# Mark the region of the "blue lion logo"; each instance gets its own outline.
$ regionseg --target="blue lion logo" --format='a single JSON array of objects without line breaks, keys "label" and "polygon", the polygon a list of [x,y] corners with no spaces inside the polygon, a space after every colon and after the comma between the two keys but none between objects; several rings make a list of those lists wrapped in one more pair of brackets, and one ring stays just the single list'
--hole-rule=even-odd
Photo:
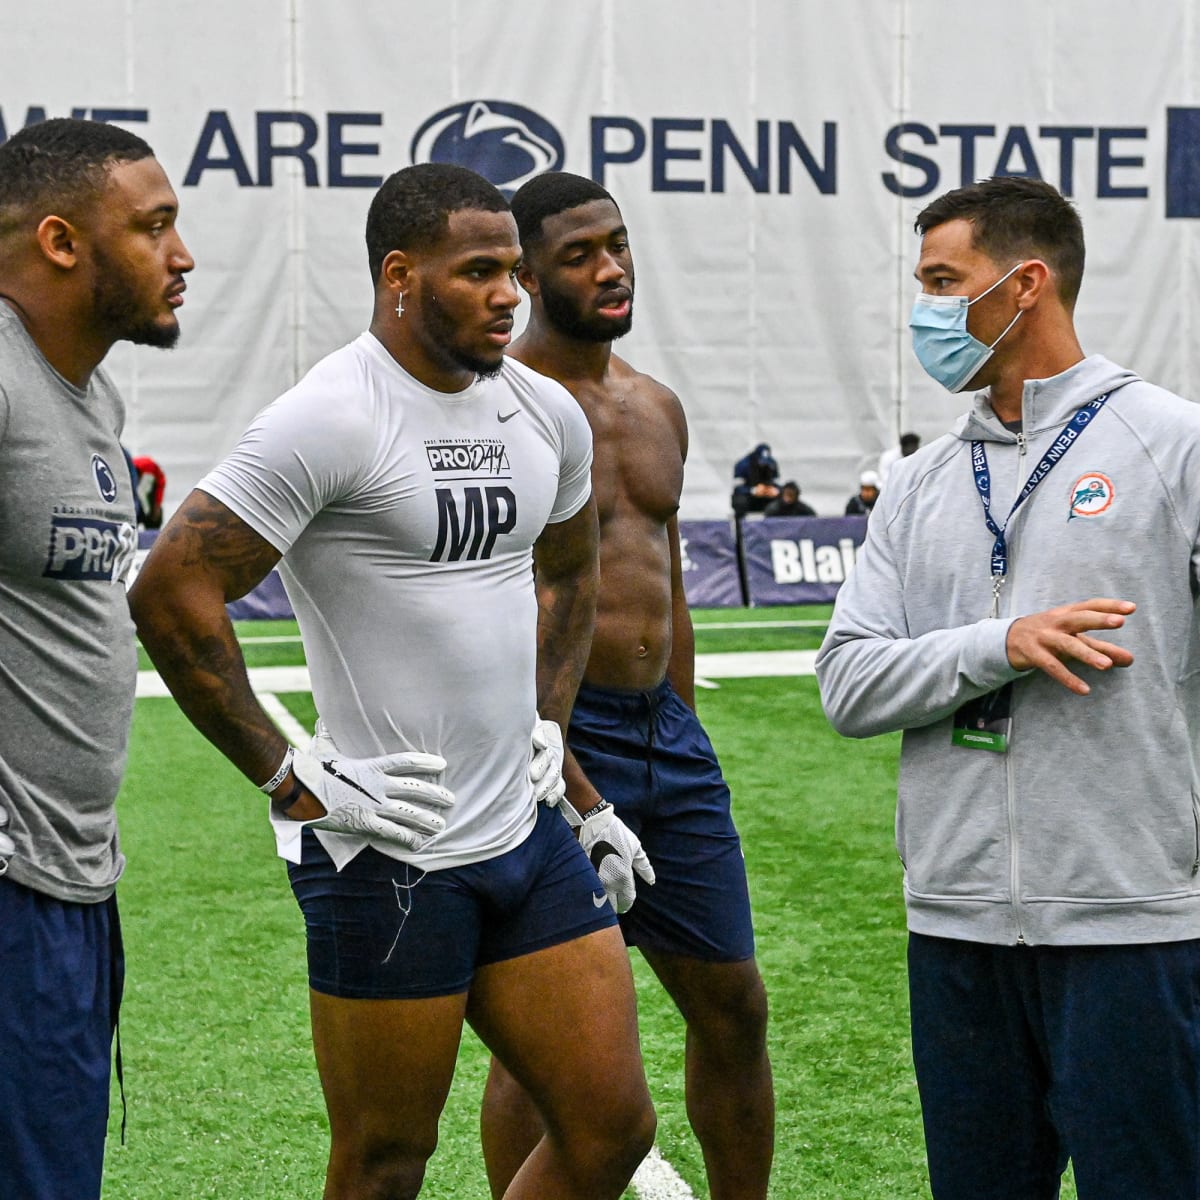
[{"label": "blue lion logo", "polygon": [[452,163],[474,170],[492,182],[508,199],[526,181],[543,172],[562,168],[565,156],[563,141],[556,128],[537,113],[525,107],[497,100],[472,100],[444,109],[428,119],[414,134],[410,152],[413,163],[427,162]]},{"label": "blue lion logo", "polygon": [[107,503],[112,503],[117,495],[117,484],[113,474],[107,462],[98,454],[93,453],[91,461],[93,475],[99,495]]}]

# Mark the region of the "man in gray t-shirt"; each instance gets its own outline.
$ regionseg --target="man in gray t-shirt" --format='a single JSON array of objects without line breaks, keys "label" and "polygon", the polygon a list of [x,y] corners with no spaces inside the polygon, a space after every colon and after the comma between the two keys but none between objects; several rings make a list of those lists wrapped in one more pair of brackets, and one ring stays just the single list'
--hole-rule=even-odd
[{"label": "man in gray t-shirt", "polygon": [[176,315],[192,260],[175,230],[176,197],[147,143],[123,130],[91,122],[57,119],[20,131],[0,148],[0,499],[0,949],[0,1195],[42,1200],[84,1200],[99,1196],[107,1116],[111,1038],[121,991],[123,966],[113,889],[125,863],[118,846],[114,804],[124,766],[136,676],[136,655],[124,584],[136,547],[135,498],[119,440],[125,415],[121,398],[99,365],[116,340],[170,347],[180,334]]}]

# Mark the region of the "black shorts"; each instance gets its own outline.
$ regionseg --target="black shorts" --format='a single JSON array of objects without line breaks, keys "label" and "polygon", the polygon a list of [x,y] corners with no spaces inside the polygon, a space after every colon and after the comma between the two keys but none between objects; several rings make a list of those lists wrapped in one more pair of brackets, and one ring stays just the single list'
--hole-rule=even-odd
[{"label": "black shorts", "polygon": [[666,681],[650,692],[580,687],[566,740],[587,777],[641,841],[657,876],[653,887],[639,883],[635,904],[619,919],[627,943],[713,962],[743,961],[753,956],[755,948],[744,856],[731,814],[731,797],[712,746],[697,717]]},{"label": "black shorts", "polygon": [[477,967],[535,952],[615,924],[616,920],[592,865],[559,812],[539,804],[535,829],[521,846],[491,859],[465,866],[425,872],[367,847],[338,872],[311,829],[303,833],[302,863],[288,865],[292,887],[305,918],[310,988],[343,998],[401,999],[453,995],[467,990]]}]

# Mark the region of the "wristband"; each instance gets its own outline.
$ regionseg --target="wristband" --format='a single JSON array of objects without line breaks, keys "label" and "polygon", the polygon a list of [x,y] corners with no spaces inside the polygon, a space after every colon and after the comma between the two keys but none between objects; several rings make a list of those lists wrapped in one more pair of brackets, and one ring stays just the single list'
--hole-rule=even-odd
[{"label": "wristband", "polygon": [[273,809],[282,814],[294,804],[305,790],[304,786],[298,777],[294,776],[293,785],[286,795],[271,800],[271,805]]},{"label": "wristband", "polygon": [[582,820],[585,821],[613,806],[606,800],[602,796],[598,803],[592,808],[580,816]]},{"label": "wristband", "polygon": [[267,794],[273,793],[280,785],[286,777],[291,768],[295,752],[293,747],[289,746],[278,769],[266,783],[260,786],[259,790]]}]

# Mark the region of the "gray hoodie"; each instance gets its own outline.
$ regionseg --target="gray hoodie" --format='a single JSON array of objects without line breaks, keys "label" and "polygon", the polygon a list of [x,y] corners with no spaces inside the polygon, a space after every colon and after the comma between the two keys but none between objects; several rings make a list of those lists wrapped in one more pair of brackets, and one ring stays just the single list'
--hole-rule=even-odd
[{"label": "gray hoodie", "polygon": [[[1200,648],[1196,604],[1200,566],[1200,407],[1152,385],[1097,355],[1057,376],[1024,385],[1022,439],[999,423],[983,393],[953,432],[896,464],[876,508],[858,564],[841,591],[816,667],[826,713],[837,731],[852,738],[904,730],[896,829],[904,873],[909,928],[919,933],[991,943],[1107,944],[1170,941],[1200,936],[1200,795],[1194,749],[1200,729]],[[1098,635],[1133,651],[1132,667],[1101,672],[1071,664],[1091,686],[1090,696],[1078,697],[1040,671],[1021,674],[1010,667],[1004,646],[1009,625],[1019,616],[1095,596],[1132,600],[1139,606],[1122,630]],[[1081,405],[1107,392],[1111,398],[1008,523],[1009,571],[992,618],[991,546],[972,469],[971,442],[984,442],[990,471],[993,517],[1000,526],[1039,459]],[[960,705],[1013,682],[1011,734],[1007,754],[963,748],[951,742],[952,716]]]}]

